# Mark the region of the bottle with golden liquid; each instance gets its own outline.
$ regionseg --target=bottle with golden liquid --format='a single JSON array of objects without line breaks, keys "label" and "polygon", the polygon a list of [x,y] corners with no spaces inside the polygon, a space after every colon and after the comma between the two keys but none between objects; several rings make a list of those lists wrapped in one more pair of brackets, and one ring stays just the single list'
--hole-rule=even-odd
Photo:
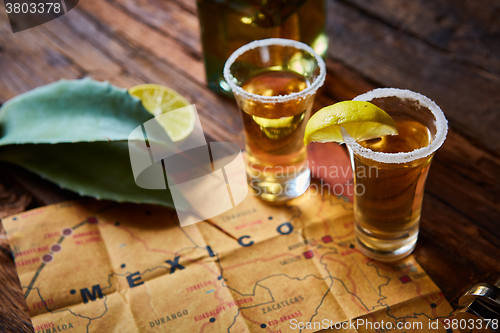
[{"label": "bottle with golden liquid", "polygon": [[271,1],[263,0],[198,0],[197,5],[208,87],[217,92],[226,94],[230,93],[229,85],[225,82],[222,71],[224,63],[231,53],[240,47],[254,40],[269,38],[285,38],[300,41],[310,45],[318,54],[325,56],[328,45],[328,41],[325,34],[326,14],[326,0],[275,0]]},{"label": "bottle with golden liquid", "polygon": [[282,202],[299,196],[308,188],[310,180],[310,172],[307,165],[306,150],[303,139],[306,124],[311,112],[316,91],[323,83],[326,71],[324,61],[309,46],[296,41],[285,39],[266,39],[252,42],[236,50],[227,61],[224,70],[225,79],[231,87],[242,115],[245,137],[248,182],[255,194],[262,199],[271,202]]},{"label": "bottle with golden liquid", "polygon": [[440,108],[425,96],[406,90],[385,88],[372,91],[355,98],[355,100],[369,101],[386,111],[394,120],[399,134],[360,142],[347,141],[350,154],[355,183],[354,205],[356,236],[359,248],[366,256],[383,261],[394,261],[406,256],[412,252],[415,246],[418,234],[425,183],[433,155],[444,141],[447,130],[446,120]]}]

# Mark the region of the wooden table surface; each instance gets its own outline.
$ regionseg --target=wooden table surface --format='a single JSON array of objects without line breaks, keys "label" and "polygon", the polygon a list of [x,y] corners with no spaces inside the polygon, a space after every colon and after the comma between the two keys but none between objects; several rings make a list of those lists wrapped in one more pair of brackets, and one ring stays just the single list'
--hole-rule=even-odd
[{"label": "wooden table surface", "polygon": [[[338,101],[349,99],[374,87],[385,86],[408,88],[425,94],[442,106],[451,126],[447,141],[435,157],[427,182],[420,236],[415,256],[453,305],[464,290],[476,282],[493,282],[500,277],[499,222],[500,131],[498,131],[500,109],[500,4],[496,0],[474,1],[444,0],[435,1],[361,0],[336,0],[328,2],[328,19],[327,30],[330,39],[327,80],[316,102],[316,108]],[[32,29],[12,35],[4,11],[0,15],[0,102],[4,102],[18,94],[62,78],[71,79],[89,76],[123,87],[148,82],[160,83],[175,89],[198,106],[204,128],[212,140],[230,140],[241,143],[241,122],[234,101],[214,94],[206,88],[195,1],[139,0],[83,0],[66,16]],[[0,164],[0,217],[71,198],[77,196],[9,164]],[[33,332],[21,291],[14,264],[4,233],[0,233],[0,332]]]}]

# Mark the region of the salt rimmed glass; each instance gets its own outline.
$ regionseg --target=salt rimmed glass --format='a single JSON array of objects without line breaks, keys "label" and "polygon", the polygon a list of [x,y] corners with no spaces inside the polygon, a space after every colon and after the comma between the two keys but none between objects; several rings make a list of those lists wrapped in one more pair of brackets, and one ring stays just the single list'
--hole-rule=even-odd
[{"label": "salt rimmed glass", "polygon": [[[425,127],[427,132],[425,137],[430,139],[425,146],[409,151],[399,152],[380,152],[368,148],[355,141],[344,132],[345,139],[350,155],[354,175],[355,187],[354,207],[356,236],[358,247],[368,257],[383,261],[394,261],[409,255],[415,247],[418,235],[425,181],[434,154],[441,146],[445,140],[447,132],[447,120],[438,105],[425,96],[408,90],[389,88],[380,88],[358,96],[354,100],[371,102],[389,113],[398,124],[417,122]],[[417,140],[420,132],[415,128],[410,127],[408,131],[400,131],[399,135],[406,135],[407,140]]]},{"label": "salt rimmed glass", "polygon": [[283,202],[301,195],[308,188],[310,181],[310,171],[307,166],[306,151],[303,141],[305,126],[308,121],[316,92],[323,84],[326,73],[324,61],[308,45],[288,39],[272,38],[251,42],[236,50],[227,60],[224,67],[224,77],[234,95],[242,115],[246,141],[247,175],[250,186],[261,199],[271,202]]}]

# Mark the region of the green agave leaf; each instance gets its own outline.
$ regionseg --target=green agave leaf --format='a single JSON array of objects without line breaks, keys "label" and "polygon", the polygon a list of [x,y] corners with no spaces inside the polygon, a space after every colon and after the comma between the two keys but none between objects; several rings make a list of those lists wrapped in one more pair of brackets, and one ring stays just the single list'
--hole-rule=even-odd
[{"label": "green agave leaf", "polygon": [[0,145],[30,143],[52,143],[126,140],[134,128],[153,117],[145,110],[139,99],[130,96],[126,90],[115,87],[106,82],[99,82],[89,79],[81,80],[63,80],[37,88],[14,98],[5,103],[0,110]]},{"label": "green agave leaf", "polygon": [[47,179],[56,183],[63,188],[72,190],[80,194],[94,197],[100,199],[110,199],[121,202],[150,203],[173,207],[171,195],[168,190],[148,190],[140,188],[135,184],[130,166],[127,142],[95,142],[91,143],[32,144],[5,146],[0,153],[0,159],[19,165]]},{"label": "green agave leaf", "polygon": [[0,147],[0,159],[19,165],[67,189],[96,198],[139,203],[151,203],[174,207],[169,190],[145,190],[135,184],[130,164],[127,142],[129,135],[136,127],[153,117],[146,111],[139,100],[132,96],[124,89],[117,88],[109,84],[88,79],[68,81],[64,80],[38,88],[16,97],[5,103],[0,110]]}]

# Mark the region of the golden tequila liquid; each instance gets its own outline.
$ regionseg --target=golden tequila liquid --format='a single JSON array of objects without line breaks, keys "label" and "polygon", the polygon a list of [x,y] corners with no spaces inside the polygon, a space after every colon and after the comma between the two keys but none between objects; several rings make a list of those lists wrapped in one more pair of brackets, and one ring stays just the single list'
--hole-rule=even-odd
[{"label": "golden tequila liquid", "polygon": [[[304,98],[280,103],[263,103],[251,100],[247,100],[240,102],[246,139],[247,165],[247,172],[250,178],[255,180],[257,186],[264,186],[270,201],[273,201],[271,193],[284,191],[279,185],[305,171],[309,172],[306,166],[306,148],[303,143],[303,139],[306,123],[309,118],[313,102],[313,97],[308,96]],[[265,71],[252,77],[242,84],[242,88],[248,92],[262,96],[273,96],[286,95],[304,90],[310,84],[302,75],[289,71]]]},{"label": "golden tequila liquid", "polygon": [[[423,158],[402,164],[382,163],[354,154],[353,157],[356,187],[358,191],[364,191],[354,197],[354,208],[358,240],[369,249],[390,251],[416,239],[418,232],[418,225],[420,217],[425,182],[432,158],[432,154]],[[416,149],[428,146],[431,140],[430,130],[420,122],[406,119],[400,120],[396,119],[398,135],[379,138],[360,142],[360,145],[373,151],[387,153],[393,153],[410,152]],[[387,240],[392,240],[389,246]]]},{"label": "golden tequila liquid", "polygon": [[[243,107],[243,121],[247,139],[246,146],[251,165],[256,168],[261,169],[265,167],[269,169],[275,166],[288,165],[296,165],[305,161],[305,147],[302,140],[305,127],[305,119],[309,114],[310,106],[298,101],[277,104],[271,107],[258,103],[249,103]],[[276,71],[269,71],[255,76],[242,85],[243,89],[252,93],[265,96],[285,95],[305,89],[308,84],[304,77],[294,72]]]}]

